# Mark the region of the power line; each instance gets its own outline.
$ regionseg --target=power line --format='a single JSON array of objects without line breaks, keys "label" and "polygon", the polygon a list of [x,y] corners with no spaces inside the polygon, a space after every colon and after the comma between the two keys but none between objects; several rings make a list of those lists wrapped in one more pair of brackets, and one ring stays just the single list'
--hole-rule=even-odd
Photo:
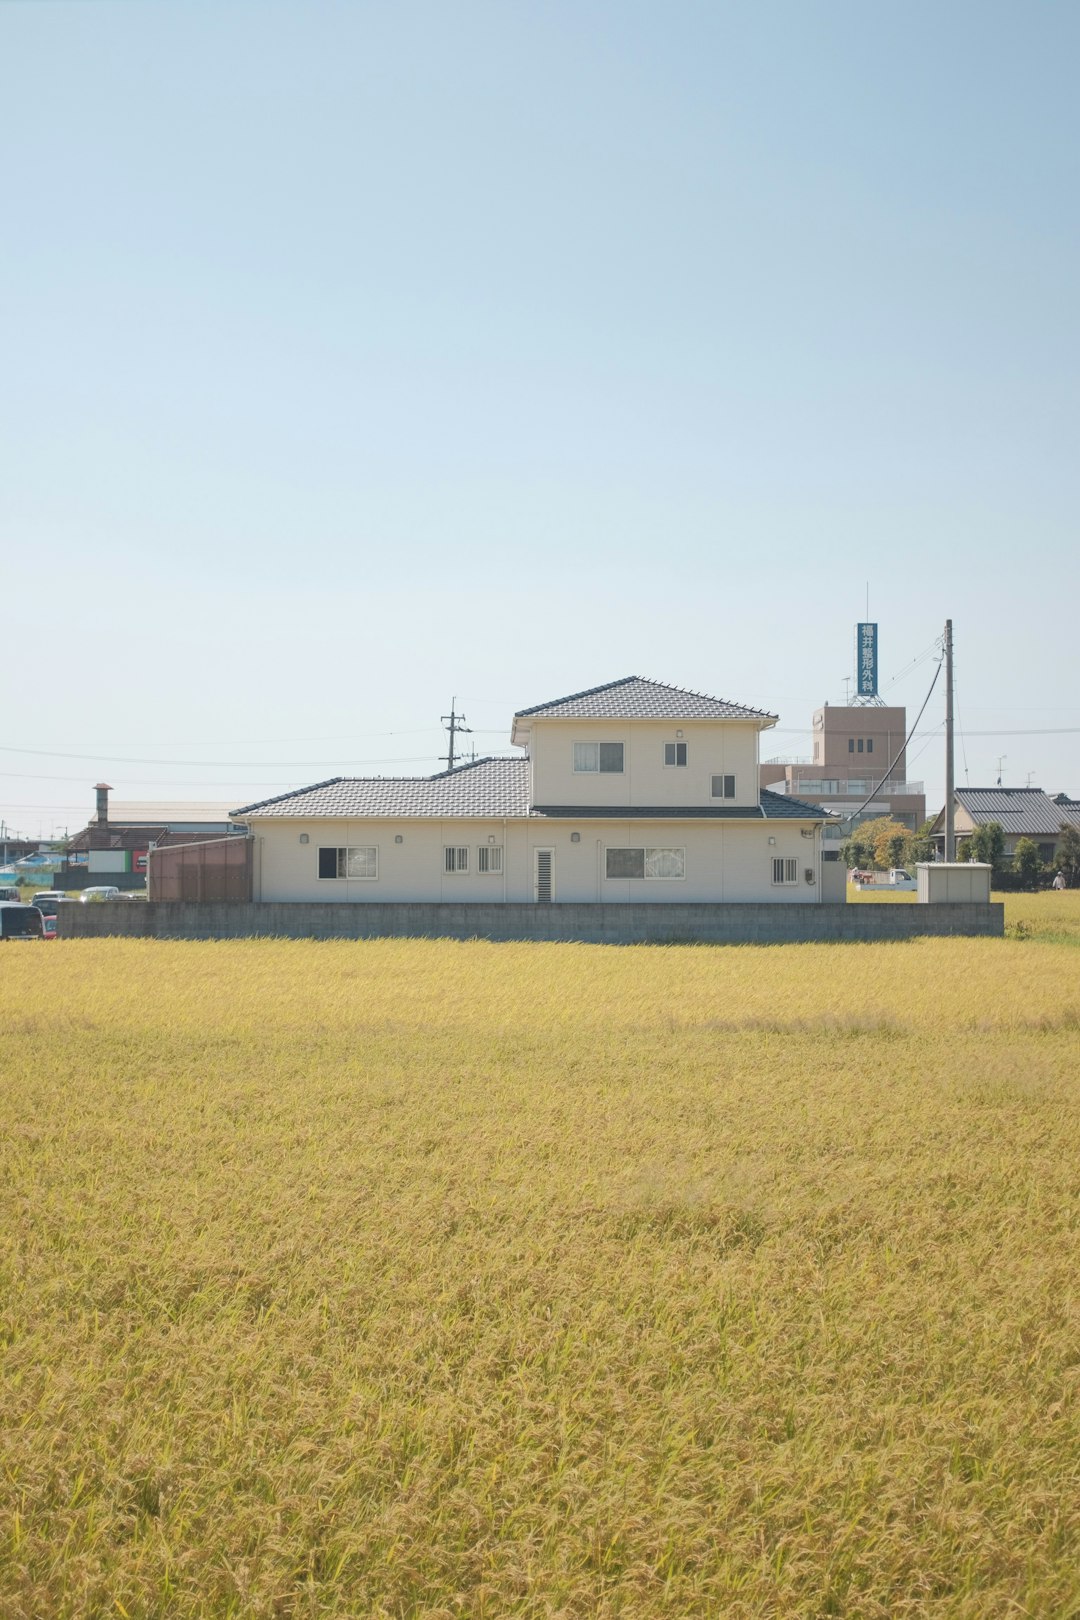
[{"label": "power line", "polygon": [[[32,757],[75,760],[93,763],[100,767],[116,764],[154,766],[158,765],[236,770],[239,765],[245,768],[310,769],[332,768],[341,763],[341,755],[337,760],[271,761],[260,760],[252,761],[157,758],[151,759],[139,757],[119,756],[101,752],[86,754],[37,749],[25,749],[0,744],[0,752]],[[430,753],[420,756],[378,756],[372,759],[361,760],[353,759],[352,764],[380,764],[417,763],[431,758]]]},{"label": "power line", "polygon": [[925,710],[941,672],[942,664],[939,662],[932,681],[912,728],[889,763],[884,773],[865,800],[853,811],[841,818],[842,822],[851,823],[871,801],[889,778],[893,769],[901,755],[905,750],[915,734],[915,730]]}]

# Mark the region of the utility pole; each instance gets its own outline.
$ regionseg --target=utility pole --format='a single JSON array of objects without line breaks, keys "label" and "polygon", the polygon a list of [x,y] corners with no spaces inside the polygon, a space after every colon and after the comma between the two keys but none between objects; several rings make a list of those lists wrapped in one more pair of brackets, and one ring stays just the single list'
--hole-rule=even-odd
[{"label": "utility pole", "polygon": [[439,756],[447,761],[448,769],[452,771],[455,767],[455,740],[457,735],[462,733],[471,734],[471,730],[465,722],[465,715],[455,713],[457,697],[453,697],[450,715],[441,716],[441,721],[446,725],[449,732],[449,745],[448,756]]},{"label": "utility pole", "polygon": [[946,768],[945,841],[944,858],[947,863],[955,860],[954,757],[953,644],[952,619],[946,621],[944,642],[946,669]]}]

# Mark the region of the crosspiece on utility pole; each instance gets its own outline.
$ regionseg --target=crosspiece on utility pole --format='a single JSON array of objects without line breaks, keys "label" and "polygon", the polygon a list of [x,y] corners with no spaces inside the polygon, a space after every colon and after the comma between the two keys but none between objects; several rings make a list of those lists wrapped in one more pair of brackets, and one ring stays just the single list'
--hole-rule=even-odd
[{"label": "crosspiece on utility pole", "polygon": [[446,761],[449,770],[454,770],[456,756],[455,743],[456,737],[460,734],[471,734],[471,730],[465,722],[467,718],[462,714],[456,714],[456,697],[453,697],[450,715],[441,716],[442,723],[447,727],[449,734],[449,745],[448,756],[439,756]]}]

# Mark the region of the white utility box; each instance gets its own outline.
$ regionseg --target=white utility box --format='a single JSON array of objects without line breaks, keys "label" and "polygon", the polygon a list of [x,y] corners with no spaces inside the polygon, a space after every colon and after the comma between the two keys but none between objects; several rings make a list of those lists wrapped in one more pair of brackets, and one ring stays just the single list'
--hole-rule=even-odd
[{"label": "white utility box", "polygon": [[917,899],[919,903],[990,903],[992,867],[987,863],[963,862],[946,863],[938,862],[917,864]]}]

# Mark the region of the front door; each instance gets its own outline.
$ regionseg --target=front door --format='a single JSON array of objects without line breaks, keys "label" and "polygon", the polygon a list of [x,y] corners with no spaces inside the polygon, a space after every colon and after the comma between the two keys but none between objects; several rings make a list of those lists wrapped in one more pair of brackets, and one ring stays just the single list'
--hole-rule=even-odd
[{"label": "front door", "polygon": [[535,848],[534,853],[534,899],[536,903],[547,904],[553,902],[554,892],[554,850],[550,848]]}]

